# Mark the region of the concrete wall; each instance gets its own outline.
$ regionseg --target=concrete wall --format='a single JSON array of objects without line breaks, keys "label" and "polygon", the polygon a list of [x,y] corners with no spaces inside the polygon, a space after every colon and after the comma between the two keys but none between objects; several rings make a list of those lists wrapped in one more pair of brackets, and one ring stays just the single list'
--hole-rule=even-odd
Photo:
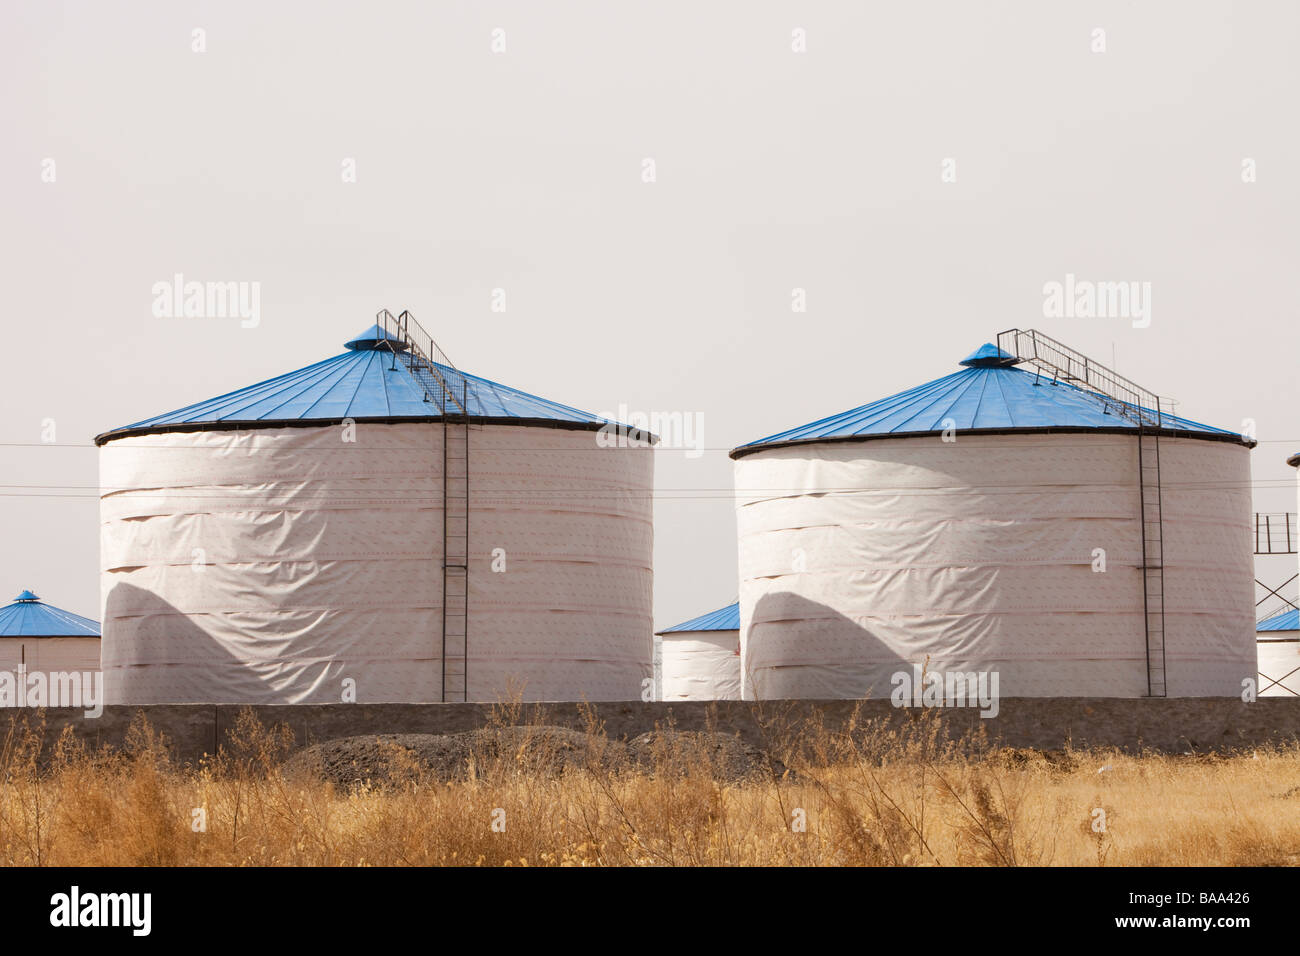
[{"label": "concrete wall", "polygon": [[[999,716],[982,720],[972,708],[939,711],[951,736],[981,725],[991,737],[1009,746],[1055,749],[1065,746],[1112,746],[1127,750],[1150,749],[1174,753],[1240,750],[1271,741],[1300,741],[1300,698],[1267,698],[1248,704],[1225,698],[1140,699],[1086,698],[1002,700]],[[834,701],[610,702],[591,705],[610,738],[631,738],[671,719],[679,730],[701,730],[711,725],[759,747],[815,712],[829,729],[840,728],[858,705],[861,716],[900,723],[916,719],[919,709],[895,709],[888,700]],[[491,704],[332,704],[289,706],[259,706],[252,708],[263,724],[288,724],[298,745],[353,735],[381,733],[452,733],[474,729],[489,721]],[[55,709],[45,710],[46,736],[50,744],[68,724],[90,745],[121,746],[134,716],[142,710],[154,729],[167,737],[180,761],[195,761],[227,738],[242,707],[235,705],[157,705],[138,707],[108,706],[99,718],[86,718],[81,710]],[[581,729],[585,725],[583,705],[570,703],[523,706],[519,722],[542,722]],[[32,710],[0,710],[0,735],[16,719],[36,717]]]}]

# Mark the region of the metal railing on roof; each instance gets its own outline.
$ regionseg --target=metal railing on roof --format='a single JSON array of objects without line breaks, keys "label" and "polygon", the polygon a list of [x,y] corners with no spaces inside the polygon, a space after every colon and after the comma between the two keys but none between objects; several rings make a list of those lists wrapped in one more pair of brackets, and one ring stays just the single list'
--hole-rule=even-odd
[{"label": "metal railing on roof", "polygon": [[[389,338],[407,344],[405,353],[391,348],[395,358],[407,366],[426,393],[426,400],[436,404],[441,414],[458,414],[464,416],[468,414],[465,402],[465,385],[463,376],[428,332],[420,325],[409,311],[405,310],[396,316],[386,309],[377,313],[376,322]],[[459,387],[454,383],[452,379],[460,382]]]},{"label": "metal railing on roof", "polygon": [[1065,382],[1092,393],[1100,400],[1106,412],[1112,411],[1143,427],[1160,427],[1168,416],[1163,407],[1165,403],[1159,396],[1093,359],[1036,330],[1011,329],[997,334],[997,345],[999,349],[1051,376],[1053,381]]}]

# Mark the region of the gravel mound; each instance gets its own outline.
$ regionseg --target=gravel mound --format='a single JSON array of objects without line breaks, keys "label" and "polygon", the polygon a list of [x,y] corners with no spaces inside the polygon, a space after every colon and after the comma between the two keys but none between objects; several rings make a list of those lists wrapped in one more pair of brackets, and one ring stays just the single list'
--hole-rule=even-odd
[{"label": "gravel mound", "polygon": [[558,775],[594,760],[611,767],[626,758],[622,744],[608,742],[599,753],[590,753],[586,734],[566,727],[527,727],[487,728],[457,734],[371,734],[339,738],[312,745],[292,756],[286,764],[286,770],[312,773],[346,788],[366,782],[381,786],[420,778],[444,782],[467,779],[472,765],[481,772],[508,766],[522,772]]},{"label": "gravel mound", "polygon": [[486,728],[456,734],[369,734],[333,739],[306,747],[289,758],[284,768],[291,773],[308,773],[347,789],[366,783],[381,787],[413,780],[447,782],[468,779],[472,767],[480,773],[516,770],[525,773],[553,776],[594,765],[609,771],[633,770],[648,773],[683,775],[698,767],[720,780],[731,782],[766,776],[781,776],[786,767],[734,736],[699,732],[656,731],[640,735],[629,742],[598,741],[593,745],[585,732],[557,726]]}]

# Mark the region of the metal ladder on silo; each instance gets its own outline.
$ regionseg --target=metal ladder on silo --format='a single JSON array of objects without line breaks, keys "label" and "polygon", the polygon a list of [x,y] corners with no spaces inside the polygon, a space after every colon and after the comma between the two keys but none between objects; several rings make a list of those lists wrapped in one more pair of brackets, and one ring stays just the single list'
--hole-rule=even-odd
[{"label": "metal ladder on silo", "polygon": [[997,334],[997,348],[1051,376],[1049,384],[1066,383],[1099,400],[1104,413],[1118,415],[1137,425],[1138,448],[1140,523],[1142,546],[1143,607],[1148,697],[1167,697],[1162,509],[1159,446],[1159,431],[1163,424],[1162,398],[1081,353],[1036,330],[1011,329]]},{"label": "metal ladder on silo", "polygon": [[[469,430],[468,415],[461,413],[453,423],[449,414],[443,413],[443,542],[442,701],[467,701],[467,636],[469,553],[468,549],[469,501]],[[462,379],[460,407],[466,408],[467,388]]]},{"label": "metal ladder on silo", "polygon": [[1159,436],[1140,424],[1138,438],[1140,501],[1142,529],[1142,565],[1146,643],[1147,697],[1167,697],[1165,658],[1163,536]]},{"label": "metal ladder on silo", "polygon": [[[377,313],[377,323],[387,333],[408,346],[404,354],[389,346],[395,364],[399,358],[425,393],[424,401],[437,405],[443,430],[442,507],[442,599],[440,649],[441,674],[440,691],[442,702],[467,700],[468,621],[469,427],[467,381],[408,309],[396,317],[387,308]],[[450,382],[446,373],[454,373]]]}]

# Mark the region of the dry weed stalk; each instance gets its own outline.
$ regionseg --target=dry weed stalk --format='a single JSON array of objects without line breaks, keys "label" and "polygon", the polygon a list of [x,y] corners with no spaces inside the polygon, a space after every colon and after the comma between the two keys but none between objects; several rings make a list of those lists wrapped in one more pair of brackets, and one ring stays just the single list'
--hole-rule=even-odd
[{"label": "dry weed stalk", "polygon": [[[383,774],[348,787],[332,784],[311,761],[289,759],[296,745],[287,728],[262,726],[251,711],[242,711],[219,754],[192,767],[175,762],[168,744],[139,714],[122,749],[92,748],[67,730],[55,738],[39,712],[7,715],[0,732],[0,862],[12,865],[1021,865],[1300,864],[1300,746],[1291,744],[1240,755],[1187,757],[1080,751],[1047,754],[994,747],[977,733],[953,740],[933,713],[868,720],[856,713],[841,726],[828,727],[815,708],[772,708],[761,715],[757,734],[771,762],[736,767],[737,754],[753,756],[711,718],[700,732],[688,732],[668,721],[634,745],[610,738],[594,707],[583,708],[578,729],[556,728],[545,710],[507,701],[490,711],[487,725],[473,737],[458,775],[439,775],[406,745],[382,743]],[[1105,828],[1091,826],[1102,809]]]}]

